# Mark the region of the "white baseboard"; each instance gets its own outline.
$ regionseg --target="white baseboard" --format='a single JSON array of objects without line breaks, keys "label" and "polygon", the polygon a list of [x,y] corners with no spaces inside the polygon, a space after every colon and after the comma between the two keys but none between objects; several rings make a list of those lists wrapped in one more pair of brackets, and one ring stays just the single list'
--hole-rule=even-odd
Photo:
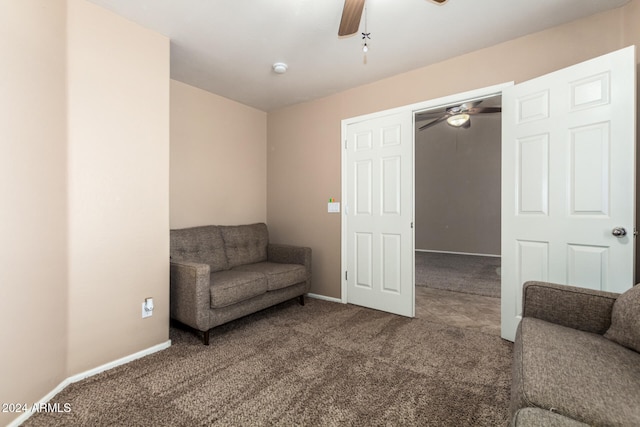
[{"label": "white baseboard", "polygon": [[[116,367],[146,356],[165,349],[171,346],[171,339],[167,341],[130,355],[102,365],[67,378],[46,395],[37,402],[34,402],[34,406],[48,403],[54,397],[68,386],[68,385]],[[18,427],[28,419],[34,412],[28,411],[22,414],[7,425],[9,427]]]},{"label": "white baseboard", "polygon": [[165,349],[171,346],[171,339],[165,342],[146,349],[125,357],[116,360],[86,371],[68,378],[70,384],[92,376],[121,365]]},{"label": "white baseboard", "polygon": [[330,297],[322,295],[310,293],[306,294],[308,297],[322,300],[339,303],[343,303],[343,301],[342,300],[338,298]]},{"label": "white baseboard", "polygon": [[501,258],[501,255],[491,254],[472,253],[462,252],[445,251],[437,250],[415,249],[416,252],[440,253],[446,254],[465,255],[475,256],[494,257]]}]

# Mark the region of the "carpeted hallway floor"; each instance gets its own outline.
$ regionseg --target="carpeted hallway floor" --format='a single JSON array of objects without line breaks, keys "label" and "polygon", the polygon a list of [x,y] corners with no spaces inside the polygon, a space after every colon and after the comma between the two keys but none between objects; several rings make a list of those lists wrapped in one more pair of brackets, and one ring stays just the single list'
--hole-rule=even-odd
[{"label": "carpeted hallway floor", "polygon": [[436,253],[416,251],[416,283],[415,292],[416,316],[422,319],[500,336],[500,258],[442,253]]},{"label": "carpeted hallway floor", "polygon": [[415,282],[417,287],[424,287],[500,298],[500,275],[501,259],[498,257],[415,251]]},{"label": "carpeted hallway floor", "polygon": [[494,335],[500,337],[501,313],[500,299],[472,294],[455,292],[416,286],[416,297],[415,301],[416,317],[426,320]]},{"label": "carpeted hallway floor", "polygon": [[165,350],[68,386],[50,402],[71,405],[71,413],[34,414],[24,425],[29,426],[251,426],[255,425],[362,426],[498,426],[507,424],[511,370],[512,344],[491,333],[448,325],[418,317],[410,319],[360,307],[307,298],[306,307],[290,301],[215,329],[208,347],[191,331],[171,327],[172,346]]}]

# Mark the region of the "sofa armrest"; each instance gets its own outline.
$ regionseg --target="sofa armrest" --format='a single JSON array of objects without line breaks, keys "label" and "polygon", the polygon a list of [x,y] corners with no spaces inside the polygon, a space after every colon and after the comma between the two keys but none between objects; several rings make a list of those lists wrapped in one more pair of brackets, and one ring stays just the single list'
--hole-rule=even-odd
[{"label": "sofa armrest", "polygon": [[312,248],[280,244],[275,244],[269,243],[267,250],[267,259],[271,262],[291,264],[300,264],[305,266],[309,279],[311,276],[311,249]]},{"label": "sofa armrest", "polygon": [[544,282],[531,281],[524,284],[523,293],[523,317],[533,317],[553,323],[579,330],[600,334],[604,334],[608,329],[611,323],[612,307],[619,294],[608,292]]},{"label": "sofa armrest", "polygon": [[184,261],[171,261],[170,266],[170,314],[172,318],[199,330],[204,331],[209,330],[210,286],[210,265]]}]

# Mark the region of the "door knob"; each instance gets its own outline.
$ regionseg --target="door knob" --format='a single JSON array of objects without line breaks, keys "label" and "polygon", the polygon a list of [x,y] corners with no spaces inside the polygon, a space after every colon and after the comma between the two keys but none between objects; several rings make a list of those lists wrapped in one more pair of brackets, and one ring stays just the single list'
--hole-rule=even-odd
[{"label": "door knob", "polygon": [[627,232],[625,228],[623,227],[615,227],[614,229],[613,227],[612,233],[615,237],[620,238],[626,236]]}]

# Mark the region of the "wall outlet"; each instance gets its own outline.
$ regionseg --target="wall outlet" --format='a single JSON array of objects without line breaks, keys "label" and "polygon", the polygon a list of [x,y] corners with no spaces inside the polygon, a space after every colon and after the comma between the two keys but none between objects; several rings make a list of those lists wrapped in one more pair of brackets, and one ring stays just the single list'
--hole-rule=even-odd
[{"label": "wall outlet", "polygon": [[152,317],[152,311],[148,311],[146,308],[146,304],[144,301],[142,304],[142,318]]},{"label": "wall outlet", "polygon": [[146,298],[144,302],[142,302],[142,318],[152,317],[154,307],[152,298]]}]

